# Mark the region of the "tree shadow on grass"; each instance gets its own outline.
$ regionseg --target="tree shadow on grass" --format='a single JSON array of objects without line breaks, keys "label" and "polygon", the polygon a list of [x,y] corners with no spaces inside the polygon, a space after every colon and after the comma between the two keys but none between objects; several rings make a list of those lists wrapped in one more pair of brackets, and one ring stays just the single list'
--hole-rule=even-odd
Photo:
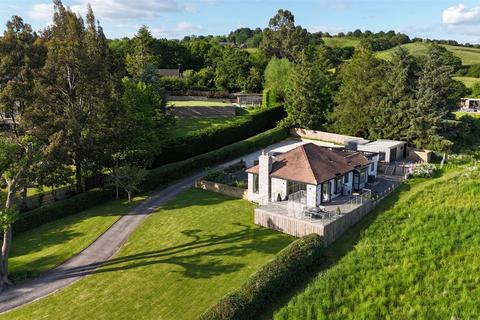
[{"label": "tree shadow on grass", "polygon": [[153,265],[166,264],[175,265],[181,267],[182,271],[172,271],[181,273],[184,278],[203,279],[237,271],[248,265],[237,259],[232,262],[232,257],[242,257],[255,252],[270,254],[274,254],[289,243],[288,238],[278,238],[272,230],[236,223],[238,230],[225,234],[204,234],[201,229],[186,230],[181,233],[189,237],[189,241],[170,247],[114,258],[101,263],[92,264],[66,270],[60,277],[74,277],[92,273],[105,273],[138,268]]},{"label": "tree shadow on grass", "polygon": [[369,214],[347,231],[324,251],[323,259],[320,264],[313,268],[309,274],[296,286],[287,292],[282,294],[270,303],[264,306],[262,313],[258,315],[257,319],[265,320],[272,319],[275,312],[284,306],[296,295],[304,291],[309,284],[321,273],[334,266],[337,262],[354,249],[357,244],[362,240],[365,230],[369,228],[377,219],[381,213],[393,208],[398,201],[402,193],[410,190],[410,184],[402,184],[391,194],[386,198]]}]

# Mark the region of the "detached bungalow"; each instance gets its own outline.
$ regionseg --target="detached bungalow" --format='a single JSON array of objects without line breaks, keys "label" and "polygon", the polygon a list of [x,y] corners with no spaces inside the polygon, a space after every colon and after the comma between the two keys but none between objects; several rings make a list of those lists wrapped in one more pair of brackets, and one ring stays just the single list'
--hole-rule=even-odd
[{"label": "detached bungalow", "polygon": [[370,176],[377,177],[378,153],[364,152],[324,147],[311,143],[307,143],[275,157],[264,153],[259,158],[259,164],[247,169],[248,177],[248,194],[249,200],[263,204],[270,202],[283,201],[301,194],[305,194],[307,207],[317,207],[324,203],[328,203],[338,196],[351,194],[363,190]]}]

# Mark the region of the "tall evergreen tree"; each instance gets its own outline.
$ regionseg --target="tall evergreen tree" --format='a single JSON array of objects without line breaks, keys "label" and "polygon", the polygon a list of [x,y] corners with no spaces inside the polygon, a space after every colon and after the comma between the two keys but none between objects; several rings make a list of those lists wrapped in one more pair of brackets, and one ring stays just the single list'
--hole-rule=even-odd
[{"label": "tall evergreen tree", "polygon": [[369,137],[376,139],[393,139],[406,140],[408,137],[408,130],[410,126],[410,111],[413,107],[416,87],[418,79],[419,66],[414,57],[404,48],[398,48],[393,54],[389,68],[385,78],[384,88],[385,96],[381,98],[375,109],[373,118],[374,124],[370,129]]},{"label": "tall evergreen tree", "polygon": [[385,64],[374,56],[372,51],[364,49],[358,49],[355,53],[352,59],[344,64],[340,69],[340,87],[334,99],[335,105],[333,111],[330,115],[331,129],[334,132],[368,138],[370,130],[373,124],[374,109],[384,94],[383,88],[383,84],[385,73]]},{"label": "tall evergreen tree", "polygon": [[289,81],[289,85],[285,99],[285,108],[287,112],[287,117],[284,123],[290,126],[297,126],[310,129],[317,129],[322,127],[326,121],[326,116],[330,109],[332,100],[332,94],[329,80],[318,64],[314,63],[308,59],[306,55],[302,54],[294,68]]},{"label": "tall evergreen tree", "polygon": [[442,49],[438,45],[433,45],[429,50],[424,62],[422,68],[418,82],[418,89],[416,93],[416,101],[410,113],[411,124],[408,134],[409,139],[416,147],[428,147],[440,150],[445,150],[451,147],[452,142],[445,138],[445,134],[449,127],[449,119],[452,118],[451,111],[456,104],[456,101],[452,99],[453,85],[453,80],[452,78],[454,70],[452,66],[445,63]]},{"label": "tall evergreen tree", "polygon": [[101,159],[105,158],[101,144],[108,140],[105,136],[110,122],[110,109],[114,106],[113,95],[116,90],[109,67],[109,51],[105,37],[102,30],[96,23],[91,7],[88,8],[87,21],[86,27],[82,18],[78,16],[69,9],[65,8],[60,0],[55,0],[53,23],[46,33],[46,42],[48,53],[45,64],[35,88],[39,98],[28,116],[30,121],[36,125],[37,134],[50,143],[50,151],[64,156],[60,163],[73,165],[75,169],[75,179],[77,192],[81,192],[83,188],[82,182],[85,168],[89,167],[95,169],[102,168]]},{"label": "tall evergreen tree", "polygon": [[154,54],[154,46],[155,40],[146,26],[142,26],[138,31],[132,42],[133,42],[133,52],[127,54],[125,64],[128,72],[134,79],[149,83],[154,83],[157,77],[158,61]]}]

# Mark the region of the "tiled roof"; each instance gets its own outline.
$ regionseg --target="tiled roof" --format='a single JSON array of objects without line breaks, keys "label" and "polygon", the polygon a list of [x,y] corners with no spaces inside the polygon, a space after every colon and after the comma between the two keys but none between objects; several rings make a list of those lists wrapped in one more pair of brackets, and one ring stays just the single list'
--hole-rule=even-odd
[{"label": "tiled roof", "polygon": [[[307,143],[293,149],[274,158],[270,175],[274,177],[316,185],[351,171],[368,165],[369,161],[361,152],[349,151],[324,147],[311,143]],[[258,165],[247,170],[247,172],[258,174]]]}]

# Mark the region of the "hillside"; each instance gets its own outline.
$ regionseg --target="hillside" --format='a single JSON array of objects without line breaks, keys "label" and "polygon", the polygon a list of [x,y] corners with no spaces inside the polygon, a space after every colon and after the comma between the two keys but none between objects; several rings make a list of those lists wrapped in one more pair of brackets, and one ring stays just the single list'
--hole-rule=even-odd
[{"label": "hillside", "polygon": [[[480,64],[480,49],[455,46],[447,45],[442,45],[452,52],[458,57],[462,60],[462,65],[467,65]],[[402,45],[402,47],[406,48],[411,54],[417,57],[426,54],[428,47],[427,43],[416,42]],[[388,50],[382,51],[377,53],[377,57],[388,60],[390,59],[392,54],[397,47]]]},{"label": "hillside", "polygon": [[349,47],[349,46],[353,47],[357,47],[360,43],[360,39],[351,38],[343,37],[340,38],[336,37],[332,37],[330,38],[322,38],[324,42],[327,46],[334,47]]},{"label": "hillside", "polygon": [[480,222],[478,197],[480,193],[480,172],[473,162],[469,165],[449,169],[441,177],[429,180],[421,179],[409,182],[397,193],[385,201],[375,212],[347,233],[345,237],[328,249],[326,259],[338,261],[320,273],[303,292],[296,296],[274,316],[276,320],[297,319],[475,319],[480,313],[480,280],[478,276],[480,241]]}]

